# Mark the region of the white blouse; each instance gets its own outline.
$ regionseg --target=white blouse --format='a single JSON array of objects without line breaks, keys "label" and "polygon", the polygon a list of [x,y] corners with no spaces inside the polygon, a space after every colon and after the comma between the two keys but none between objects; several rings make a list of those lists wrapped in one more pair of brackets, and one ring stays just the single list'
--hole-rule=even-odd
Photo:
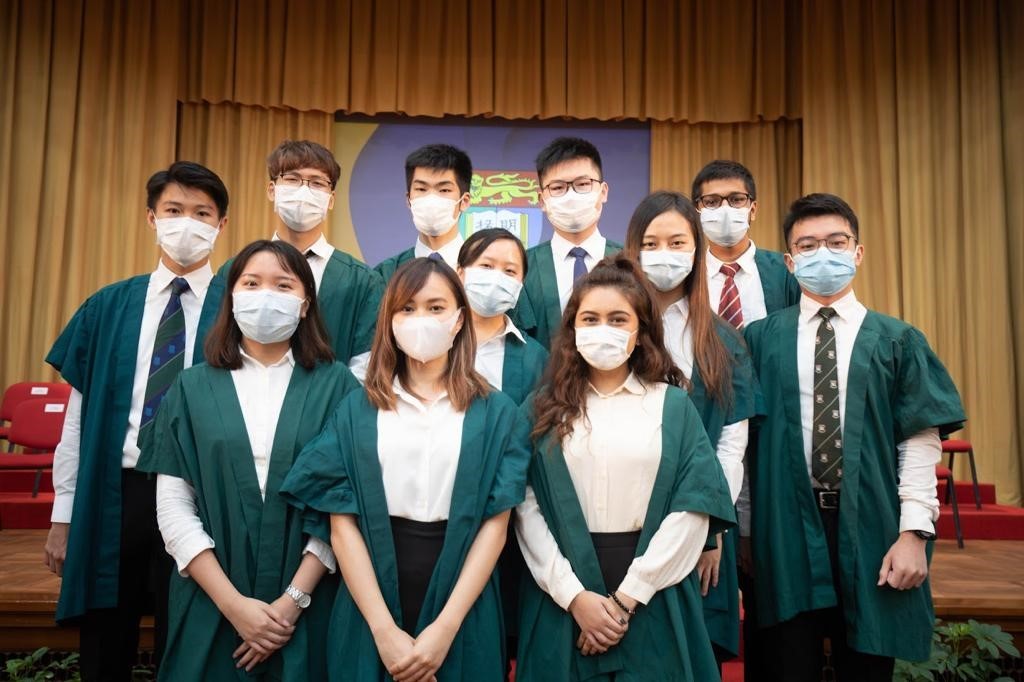
[{"label": "white blouse", "polygon": [[456,410],[446,393],[431,402],[422,401],[404,388],[396,376],[393,387],[397,397],[396,409],[390,411],[380,410],[377,417],[378,451],[389,515],[416,521],[430,522],[448,519],[456,472],[460,456],[464,413]]},{"label": "white blouse", "polygon": [[[294,367],[294,359],[290,350],[275,364],[265,366],[241,350],[242,368],[230,371],[250,441],[261,497],[265,498],[272,446],[281,410]],[[204,528],[197,512],[195,488],[181,478],[160,474],[157,479],[157,520],[168,553],[175,559],[180,575],[188,576],[186,567],[199,553],[216,545]],[[337,568],[331,547],[318,538],[310,537],[303,553],[312,553],[333,573]]]},{"label": "white blouse", "polygon": [[506,314],[504,329],[489,339],[478,342],[475,360],[475,369],[497,390],[502,390],[504,361],[507,335],[513,335],[522,343],[526,343],[523,335]]},{"label": "white blouse", "polygon": [[[591,386],[587,398],[587,419],[577,419],[572,434],[562,441],[563,454],[590,532],[624,532],[640,530],[643,525],[661,458],[661,430],[666,384],[646,386],[631,374],[622,386],[606,396]],[[693,570],[705,544],[710,520],[705,513],[673,512],[664,518],[644,554],[634,559],[621,585],[605,587],[618,590],[644,604],[657,592],[681,581]],[[565,610],[584,588],[558,547],[540,510],[533,489],[528,486],[525,500],[517,507],[516,530],[526,563],[538,584]]]}]

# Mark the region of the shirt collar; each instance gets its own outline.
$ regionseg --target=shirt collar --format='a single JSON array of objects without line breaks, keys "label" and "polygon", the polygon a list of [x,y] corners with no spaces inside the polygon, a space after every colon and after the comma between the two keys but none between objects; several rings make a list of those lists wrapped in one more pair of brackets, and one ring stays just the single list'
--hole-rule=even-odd
[{"label": "shirt collar", "polygon": [[642,382],[631,371],[625,381],[618,387],[609,393],[606,394],[601,392],[592,385],[594,384],[588,384],[590,391],[597,396],[604,398],[612,397],[624,391],[637,395],[644,395],[646,392],[646,388]]},{"label": "shirt collar", "polygon": [[[464,242],[461,233],[457,233],[453,239],[439,248],[437,251],[448,265],[454,269],[457,265],[458,255]],[[429,257],[434,251],[426,244],[421,239],[417,238],[414,249],[414,257]]]},{"label": "shirt collar", "polygon": [[[580,244],[578,246],[586,250],[588,254],[596,260],[601,260],[604,256],[604,252],[606,241],[597,228],[594,233]],[[571,249],[577,245],[570,242],[560,235],[559,233],[555,232],[552,237],[550,242],[554,261],[559,262],[564,261],[568,256]]]},{"label": "shirt collar", "polygon": [[[311,245],[307,248],[303,255],[311,251],[317,256],[328,260],[333,255],[334,247],[329,244],[325,236],[321,233],[320,237]],[[280,241],[280,237],[275,230],[272,241]]]},{"label": "shirt collar", "polygon": [[688,298],[684,296],[679,299],[667,307],[665,311],[666,315],[673,313],[680,316],[684,319],[688,319]]},{"label": "shirt collar", "polygon": [[[213,277],[213,273],[209,261],[202,266],[182,276],[188,282],[190,290],[198,297],[203,297]],[[151,291],[160,292],[169,287],[172,281],[179,276],[170,270],[161,260],[156,269],[152,274],[150,280]]]},{"label": "shirt collar", "polygon": [[525,344],[526,342],[523,334],[515,325],[509,316],[504,315],[505,325],[503,330],[486,340],[478,343],[479,348],[486,346],[499,339],[502,339],[510,335],[517,339],[521,343]]},{"label": "shirt collar", "polygon": [[441,394],[433,403],[429,403],[419,398],[405,388],[396,374],[393,380],[392,388],[397,398],[409,404],[419,410],[424,411],[433,405],[448,399],[448,395],[446,391]]},{"label": "shirt collar", "polygon": [[288,365],[294,367],[295,363],[293,353],[290,347],[281,359],[270,365],[265,365],[244,351],[244,347],[240,345],[239,349],[242,360],[244,366],[253,367],[261,369],[266,369]]},{"label": "shirt collar", "polygon": [[[836,311],[836,316],[841,320],[846,321],[850,320],[859,308],[863,307],[857,299],[853,290],[852,290],[838,300],[832,303],[829,307]],[[825,306],[805,295],[800,298],[800,308],[799,319],[801,324],[809,324],[818,313],[821,308]]]},{"label": "shirt collar", "polygon": [[[755,258],[756,250],[756,246],[752,239],[748,247],[740,257],[736,259],[735,263],[739,265],[742,272],[753,273],[756,268]],[[724,262],[718,258],[708,249],[706,253],[706,260],[708,273],[711,277],[719,273]]]}]

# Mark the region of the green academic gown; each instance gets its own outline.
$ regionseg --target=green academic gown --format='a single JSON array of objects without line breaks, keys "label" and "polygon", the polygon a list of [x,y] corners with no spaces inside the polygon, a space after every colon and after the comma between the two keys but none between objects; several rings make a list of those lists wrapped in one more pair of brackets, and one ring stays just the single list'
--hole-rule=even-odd
[{"label": "green academic gown", "polygon": [[548,353],[540,343],[531,337],[525,335],[523,342],[512,333],[505,336],[505,348],[502,371],[502,392],[511,397],[517,405],[522,403],[538,384],[547,364]]},{"label": "green academic gown", "polygon": [[[362,390],[347,397],[318,438],[304,449],[282,489],[291,503],[328,514],[356,514],[384,599],[396,623],[402,622],[395,551],[377,446],[377,411]],[[465,414],[460,453],[444,543],[429,584],[415,632],[420,632],[437,618],[453,590],[469,550],[484,520],[510,509],[524,499],[528,460],[526,424],[511,399],[496,391],[483,398],[474,399]],[[439,682],[502,680],[504,640],[499,587],[496,571],[470,610],[436,676]],[[391,679],[381,662],[368,625],[342,581],[336,597],[328,631],[328,679],[340,682],[377,682]]]},{"label": "green academic gown", "polygon": [[786,266],[782,254],[773,251],[757,248],[754,257],[762,287],[767,313],[771,313],[799,303],[801,292],[798,282]]},{"label": "green academic gown", "polygon": [[[551,343],[561,324],[562,313],[550,241],[546,241],[531,248],[527,252],[528,272],[516,307],[510,312],[510,316],[517,327],[536,339],[547,349],[551,349]],[[606,239],[605,256],[613,255],[622,249],[622,245]]]},{"label": "green academic gown", "polygon": [[373,268],[382,278],[385,285],[387,284],[400,266],[406,262],[415,258],[415,248],[409,248],[383,261]]},{"label": "green academic gown", "polygon": [[[185,370],[169,391],[158,412],[153,447],[145,450],[137,469],[180,477],[195,488],[198,513],[206,533],[213,539],[215,558],[239,593],[269,603],[282,596],[302,561],[304,548],[311,534],[329,543],[329,529],[326,517],[289,506],[278,492],[300,449],[317,435],[345,394],[359,387],[357,381],[342,363],[329,363],[307,370],[296,364],[286,392],[272,446],[265,498],[261,497],[248,434],[230,371],[201,365]],[[232,652],[242,643],[231,624],[194,580],[173,572],[170,585],[168,641],[160,669],[160,680],[191,682],[195,680],[318,680],[326,678],[327,622],[338,576],[325,575],[313,592],[310,607],[304,611],[289,642],[251,674],[235,668]]]},{"label": "green academic gown", "polygon": [[[603,655],[583,656],[575,646],[580,632],[572,616],[557,605],[531,578],[524,579],[520,607],[520,635],[516,674],[517,682],[560,681],[701,682],[718,678],[717,666],[704,622],[699,580],[695,571],[678,584],[656,593],[647,605],[638,609],[623,640]],[[671,387],[666,391],[662,429],[662,455],[637,550],[638,556],[645,552],[651,538],[669,513],[684,511],[709,514],[711,532],[722,532],[735,524],[735,514],[725,479],[695,407],[682,389]],[[559,443],[549,436],[535,446],[529,469],[529,481],[537,497],[540,509],[559,547],[586,589],[603,595],[616,587],[604,585],[597,557],[576,492]]]},{"label": "green academic gown", "polygon": [[[61,333],[46,357],[46,362],[55,368],[67,382],[82,394],[80,456],[73,510],[74,531],[69,536],[56,617],[59,623],[80,616],[88,610],[117,607],[121,514],[121,465],[133,390],[140,333],[150,275],[141,275],[103,287],[84,302]],[[198,363],[202,358],[201,343],[197,338],[194,359]]]},{"label": "green academic gown", "polygon": [[[369,351],[374,336],[376,320],[384,289],[384,283],[375,272],[362,263],[339,249],[335,249],[326,266],[322,280],[317,292],[317,304],[333,347],[337,360],[347,364],[353,356]],[[200,319],[198,337],[201,342],[213,324],[222,305],[227,275],[233,260],[229,260],[219,270],[210,285]]]},{"label": "green academic gown", "polygon": [[[724,426],[751,419],[757,414],[760,400],[759,390],[749,353],[739,333],[724,321],[718,321],[716,331],[733,358],[732,375],[732,399],[727,408],[711,399],[695,364],[692,371],[690,397],[699,414],[713,448],[717,449],[719,440]],[[705,621],[711,641],[734,655],[739,655],[739,588],[736,563],[736,533],[728,532],[723,535],[718,587],[711,587],[703,601]]]},{"label": "green academic gown", "polygon": [[[934,619],[929,582],[917,589],[902,591],[876,585],[883,556],[899,537],[900,503],[897,492],[897,444],[926,428],[937,427],[943,435],[961,428],[965,418],[959,395],[947,372],[919,331],[899,320],[869,310],[856,338],[849,369],[843,434],[843,470],[839,516],[839,581],[849,644],[856,651],[908,660],[928,659]],[[750,325],[745,334],[764,395],[765,416],[759,425],[756,455],[751,471],[752,533],[759,625],[769,626],[792,619],[801,612],[837,606],[837,602],[823,528],[808,476],[802,437],[797,349],[798,305]]]}]

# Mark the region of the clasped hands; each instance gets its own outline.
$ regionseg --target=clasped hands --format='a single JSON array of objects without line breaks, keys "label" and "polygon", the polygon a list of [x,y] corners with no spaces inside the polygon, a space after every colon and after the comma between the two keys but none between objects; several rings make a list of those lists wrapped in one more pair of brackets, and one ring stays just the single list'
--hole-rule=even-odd
[{"label": "clasped hands", "polygon": [[[569,605],[569,611],[581,629],[577,645],[583,655],[602,654],[620,642],[628,630],[630,616],[611,598],[588,590],[578,594]],[[624,594],[616,593],[622,603],[630,610],[634,610],[638,602]]]},{"label": "clasped hands", "polygon": [[283,595],[269,604],[257,599],[240,596],[230,606],[225,615],[243,641],[233,654],[237,667],[250,671],[258,664],[267,659],[290,640],[301,612],[293,599],[287,595]]}]

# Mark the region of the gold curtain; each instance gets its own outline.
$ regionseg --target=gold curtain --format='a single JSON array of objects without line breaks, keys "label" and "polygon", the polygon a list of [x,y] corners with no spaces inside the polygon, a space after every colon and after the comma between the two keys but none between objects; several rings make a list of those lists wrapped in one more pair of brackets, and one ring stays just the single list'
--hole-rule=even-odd
[{"label": "gold curtain", "polygon": [[269,152],[285,139],[310,139],[331,148],[333,115],[321,112],[302,112],[284,109],[269,109],[224,103],[215,105],[195,104],[181,104],[176,157],[201,163],[217,173],[228,187],[230,196],[227,227],[217,241],[211,259],[215,266],[224,262],[253,240],[272,237],[275,218],[272,205],[267,196],[268,178],[265,161]]},{"label": "gold curtain", "polygon": [[730,122],[799,118],[799,0],[539,0],[393,0],[320,2],[316,0],[191,0],[188,10],[189,43],[180,99],[186,102],[231,102],[270,107],[366,113],[395,112],[426,116],[460,115],[517,118],[645,119]]},{"label": "gold curtain", "polygon": [[0,216],[0,386],[16,381],[53,377],[42,361],[58,332],[85,298],[105,284],[154,267],[158,254],[153,234],[145,224],[145,183],[151,172],[174,161],[178,53],[175,39],[181,17],[173,3],[102,0],[45,2],[0,2]]},{"label": "gold curtain", "polygon": [[782,245],[781,222],[788,205],[801,194],[801,122],[780,120],[774,122],[731,124],[717,124],[653,123],[651,131],[651,190],[670,189],[690,196],[692,179],[708,161],[715,159],[740,159],[751,171],[756,181],[758,208],[751,235],[758,246],[779,251]]},{"label": "gold curtain", "polygon": [[1013,0],[879,0],[861,3],[808,2],[804,9],[803,54],[816,56],[803,65],[803,174],[805,191],[830,191],[845,197],[858,213],[866,255],[857,292],[868,306],[905,319],[922,329],[952,373],[965,400],[969,421],[965,433],[975,445],[981,478],[995,481],[1001,502],[1021,503],[1021,443],[1017,428],[1024,413],[1024,348],[1019,321],[1024,318],[1024,285],[1020,266],[1024,248],[1024,135],[1020,112],[1024,110],[1024,53],[1019,42],[1024,30],[1024,8]]}]

